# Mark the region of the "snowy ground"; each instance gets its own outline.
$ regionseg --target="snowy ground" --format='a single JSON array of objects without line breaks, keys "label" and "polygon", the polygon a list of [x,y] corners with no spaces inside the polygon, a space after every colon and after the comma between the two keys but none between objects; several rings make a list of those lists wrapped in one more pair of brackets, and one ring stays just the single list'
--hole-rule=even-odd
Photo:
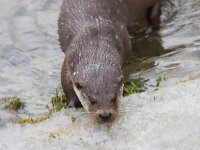
[{"label": "snowy ground", "polygon": [[[177,81],[171,82],[172,84],[168,85],[164,83],[169,81],[163,81],[163,86],[161,86],[159,90],[150,90],[140,94],[135,94],[131,96],[124,98],[121,104],[121,110],[119,118],[115,123],[111,124],[98,125],[92,122],[83,110],[64,110],[53,115],[53,117],[46,121],[35,125],[27,125],[11,124],[3,130],[0,130],[0,149],[5,150],[17,149],[21,150],[30,149],[50,149],[75,149],[79,150],[88,149],[125,149],[158,150],[173,150],[177,149],[184,150],[198,150],[200,146],[200,94],[199,90],[200,82],[200,78],[193,80],[189,80],[183,83]],[[72,121],[75,116],[75,122]]]}]

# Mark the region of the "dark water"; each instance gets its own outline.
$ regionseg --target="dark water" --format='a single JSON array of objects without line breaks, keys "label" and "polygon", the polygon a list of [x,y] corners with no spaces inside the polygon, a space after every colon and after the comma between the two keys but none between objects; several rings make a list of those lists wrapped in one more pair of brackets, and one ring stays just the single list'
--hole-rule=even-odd
[{"label": "dark water", "polygon": [[132,39],[132,44],[135,56],[138,61],[133,65],[128,66],[129,70],[135,68],[134,73],[129,77],[135,78],[139,77],[150,78],[150,79],[155,78],[160,75],[165,76],[169,78],[181,78],[186,76],[190,74],[200,74],[199,66],[200,67],[200,11],[199,12],[200,5],[200,0],[193,0],[189,1],[183,0],[177,0],[171,1],[167,0],[163,2],[162,13],[162,25],[161,30],[157,32],[153,32],[150,36],[148,34],[144,35],[146,30],[135,30],[134,33],[136,33]]},{"label": "dark water", "polygon": [[[1,20],[0,27],[0,97],[9,96],[16,96],[24,98],[26,103],[25,111],[21,112],[32,116],[42,113],[46,110],[45,106],[49,102],[51,97],[54,93],[56,87],[60,85],[60,72],[62,63],[64,56],[59,47],[57,31],[57,21],[61,0],[6,0],[1,0],[0,3],[1,10],[0,19]],[[190,74],[200,74],[200,60],[200,0],[176,0],[172,1],[166,1],[163,9],[162,22],[162,29],[147,36],[145,27],[137,27],[141,25],[135,25],[134,30],[135,35],[132,38],[132,44],[134,51],[134,64],[127,66],[132,78],[136,78],[140,76],[151,79],[155,78],[159,75],[164,75],[170,78],[180,78]],[[8,114],[0,109],[0,117]]]}]

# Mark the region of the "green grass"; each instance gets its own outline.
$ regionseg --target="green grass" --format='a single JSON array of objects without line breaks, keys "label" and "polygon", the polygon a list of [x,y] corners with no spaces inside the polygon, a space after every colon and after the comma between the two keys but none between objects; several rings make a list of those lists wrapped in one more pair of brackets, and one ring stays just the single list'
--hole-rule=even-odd
[{"label": "green grass", "polygon": [[139,78],[137,79],[128,79],[124,81],[124,83],[123,96],[127,96],[132,94],[135,93],[139,93],[143,92],[147,89],[146,84],[149,80],[145,80],[144,78]]},{"label": "green grass", "polygon": [[22,101],[20,98],[16,97],[3,97],[5,98],[1,98],[0,101],[2,104],[5,104],[4,108],[12,111],[16,111],[23,107],[24,107],[25,103],[23,102]]},{"label": "green grass", "polygon": [[22,124],[33,124],[42,122],[48,119],[49,117],[50,119],[51,113],[47,113],[49,114],[42,116],[35,119],[31,118],[32,117],[26,118],[17,118],[16,121],[17,123]]},{"label": "green grass", "polygon": [[65,95],[64,94],[63,92],[60,96],[59,90],[60,89],[56,88],[55,94],[51,99],[51,103],[53,107],[53,108],[50,109],[50,111],[55,112],[59,111],[64,107],[68,105],[68,101]]},{"label": "green grass", "polygon": [[162,81],[167,79],[165,78],[167,77],[159,75],[156,80],[156,88],[157,90],[160,86]]},{"label": "green grass", "polygon": [[162,81],[162,77],[160,75],[156,80],[156,87],[160,87],[161,81]]}]

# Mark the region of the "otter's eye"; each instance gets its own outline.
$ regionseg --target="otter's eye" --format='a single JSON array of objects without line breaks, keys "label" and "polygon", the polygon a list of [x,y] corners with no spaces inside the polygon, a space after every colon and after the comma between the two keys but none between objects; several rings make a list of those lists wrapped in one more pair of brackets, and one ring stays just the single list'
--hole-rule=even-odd
[{"label": "otter's eye", "polygon": [[115,103],[117,99],[115,98],[114,98],[110,101],[114,103]]},{"label": "otter's eye", "polygon": [[117,96],[114,96],[111,100],[112,103],[115,103],[117,100]]},{"label": "otter's eye", "polygon": [[96,101],[94,99],[90,99],[90,101],[92,105],[96,104]]},{"label": "otter's eye", "polygon": [[76,82],[75,84],[76,88],[80,90],[81,88],[82,90],[82,86],[80,82]]}]

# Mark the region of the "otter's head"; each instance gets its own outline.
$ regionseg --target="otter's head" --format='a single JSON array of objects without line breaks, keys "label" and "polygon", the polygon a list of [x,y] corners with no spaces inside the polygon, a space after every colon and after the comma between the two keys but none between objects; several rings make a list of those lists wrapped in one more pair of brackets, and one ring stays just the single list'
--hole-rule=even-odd
[{"label": "otter's head", "polygon": [[118,112],[119,102],[122,97],[123,81],[122,83],[123,78],[121,69],[120,69],[116,67],[112,67],[104,66],[93,64],[94,65],[90,65],[77,69],[79,71],[75,71],[72,76],[73,87],[78,97],[86,111],[90,114],[94,121],[98,123],[105,123],[114,121],[117,117],[118,116]]}]

